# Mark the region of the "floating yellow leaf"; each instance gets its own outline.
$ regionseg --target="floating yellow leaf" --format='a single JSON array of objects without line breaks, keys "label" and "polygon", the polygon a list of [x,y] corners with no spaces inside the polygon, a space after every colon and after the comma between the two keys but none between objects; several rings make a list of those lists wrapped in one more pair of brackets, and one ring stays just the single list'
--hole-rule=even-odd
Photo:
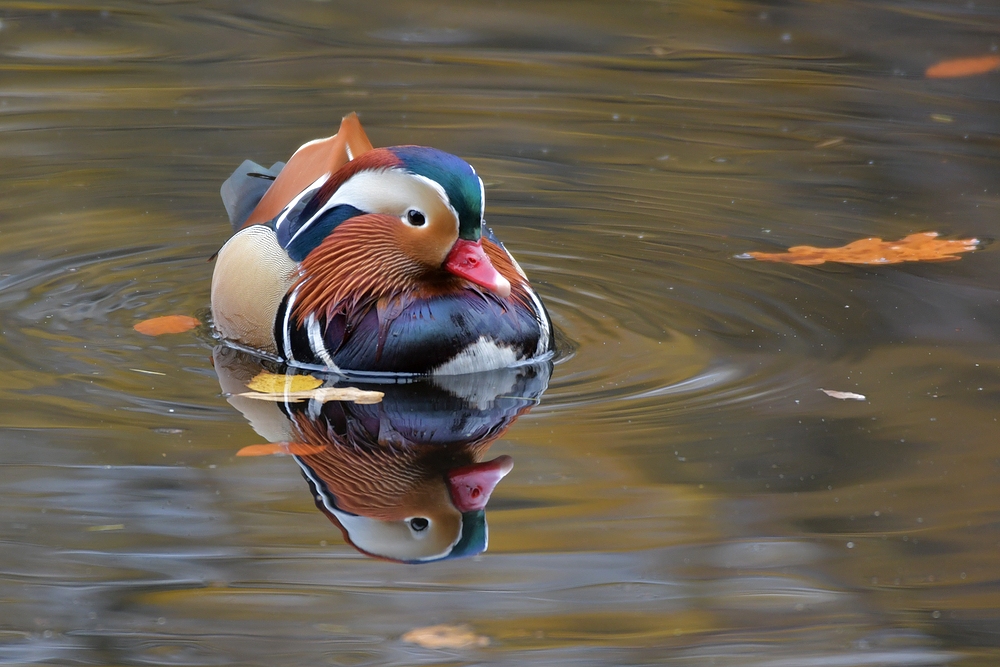
[{"label": "floating yellow leaf", "polygon": [[926,78],[950,78],[963,77],[986,73],[996,69],[1000,68],[1000,55],[988,55],[986,56],[952,59],[939,62],[927,68],[925,74]]},{"label": "floating yellow leaf", "polygon": [[237,396],[260,400],[297,402],[305,400],[317,400],[323,403],[331,401],[349,401],[361,404],[372,404],[381,402],[384,392],[362,390],[352,387],[324,387],[315,389],[302,391],[254,392],[240,393]]},{"label": "floating yellow leaf", "polygon": [[313,399],[323,402],[336,401],[349,401],[365,404],[379,403],[384,395],[382,392],[360,390],[353,387],[321,387],[324,381],[309,375],[285,375],[261,372],[248,383],[247,387],[255,391],[238,394],[238,396],[259,400],[296,402]]},{"label": "floating yellow leaf", "polygon": [[308,375],[288,375],[265,372],[260,373],[249,382],[247,387],[255,391],[269,393],[308,391],[319,387],[324,383],[321,379]]},{"label": "floating yellow leaf", "polygon": [[189,316],[181,315],[170,315],[145,320],[133,325],[136,331],[145,335],[154,336],[168,334],[183,333],[196,327],[201,323],[197,319]]},{"label": "floating yellow leaf", "polygon": [[464,625],[436,625],[411,630],[401,637],[404,642],[416,644],[425,648],[436,649],[456,649],[488,646],[490,642],[487,637],[473,633],[469,627]]},{"label": "floating yellow leaf", "polygon": [[306,456],[318,454],[325,450],[324,446],[311,445],[307,443],[289,442],[279,442],[277,443],[272,443],[252,445],[241,448],[236,454],[236,456],[254,457],[259,456],[282,455],[291,455]]},{"label": "floating yellow leaf", "polygon": [[955,254],[975,250],[980,243],[978,239],[946,240],[938,239],[939,234],[935,232],[913,234],[895,242],[874,238],[862,239],[837,248],[821,248],[809,246],[793,246],[784,253],[749,252],[738,257],[803,265],[818,265],[828,261],[852,264],[891,264],[909,261],[944,261],[961,259]]}]

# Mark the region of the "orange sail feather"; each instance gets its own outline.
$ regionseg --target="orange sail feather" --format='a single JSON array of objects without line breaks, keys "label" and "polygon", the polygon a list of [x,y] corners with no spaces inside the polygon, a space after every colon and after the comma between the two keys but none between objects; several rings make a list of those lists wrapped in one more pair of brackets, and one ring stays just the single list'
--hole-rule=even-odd
[{"label": "orange sail feather", "polygon": [[269,221],[279,213],[287,203],[323,175],[332,174],[349,162],[372,149],[372,145],[364,131],[356,114],[352,112],[343,118],[339,131],[334,136],[309,142],[296,151],[245,222],[243,227]]}]

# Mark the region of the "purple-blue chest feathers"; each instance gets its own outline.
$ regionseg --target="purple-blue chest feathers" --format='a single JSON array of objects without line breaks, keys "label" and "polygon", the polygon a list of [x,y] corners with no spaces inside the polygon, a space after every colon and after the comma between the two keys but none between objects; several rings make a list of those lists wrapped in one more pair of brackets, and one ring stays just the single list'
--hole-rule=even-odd
[{"label": "purple-blue chest feathers", "polygon": [[[507,355],[512,363],[535,358],[552,350],[551,333],[541,326],[539,319],[548,317],[544,311],[539,314],[519,304],[515,307],[491,296],[467,289],[456,293],[415,299],[384,325],[380,325],[377,308],[372,308],[348,331],[346,317],[339,313],[328,322],[324,316],[296,327],[293,318],[276,322],[275,338],[286,356],[305,364],[327,366],[362,371],[411,373],[420,374],[433,372],[464,354],[468,356],[487,354]],[[467,372],[480,370],[474,358],[469,358]],[[279,313],[288,308],[286,299]],[[461,366],[456,366],[455,371],[466,370]]]},{"label": "purple-blue chest feathers", "polygon": [[[275,324],[275,338],[287,359],[305,364],[371,372],[392,372],[422,374],[439,371],[451,362],[448,373],[479,371],[490,365],[495,366],[498,354],[505,366],[538,358],[554,350],[554,338],[548,314],[540,300],[526,282],[519,285],[520,298],[502,298],[472,286],[459,288],[428,296],[408,295],[399,309],[381,313],[374,305],[360,318],[350,322],[343,313],[330,318],[320,313],[299,325],[289,309],[294,303],[294,291],[281,304]],[[491,230],[486,229],[485,240],[503,249]]]}]

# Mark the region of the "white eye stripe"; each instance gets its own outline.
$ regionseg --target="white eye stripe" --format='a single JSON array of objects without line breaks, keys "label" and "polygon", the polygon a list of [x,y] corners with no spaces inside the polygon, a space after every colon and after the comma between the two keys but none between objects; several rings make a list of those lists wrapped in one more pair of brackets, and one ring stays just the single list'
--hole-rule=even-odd
[{"label": "white eye stripe", "polygon": [[443,203],[453,215],[457,225],[459,220],[459,216],[457,211],[451,204],[449,196],[440,183],[419,174],[408,174],[409,176],[418,180],[424,183],[433,189],[438,195]]},{"label": "white eye stripe", "polygon": [[303,228],[332,208],[346,204],[363,211],[374,213],[384,213],[404,217],[409,209],[420,211],[429,219],[428,210],[433,208],[433,204],[427,201],[428,192],[421,185],[426,186],[454,216],[457,224],[458,217],[457,212],[451,205],[446,192],[441,185],[431,179],[396,168],[369,170],[359,172],[344,182]]},{"label": "white eye stripe", "polygon": [[[443,187],[432,179],[396,168],[361,171],[345,181],[317,211],[295,231],[285,246],[291,245],[300,235],[306,232],[328,211],[338,206],[346,204],[365,212],[399,215],[404,224],[416,228],[426,225],[430,218],[428,211],[437,205],[427,200],[428,195],[437,200],[453,215],[457,230],[459,217]],[[300,208],[303,200],[314,195],[331,176],[327,174],[318,179],[290,202],[276,220],[276,229],[291,223],[289,219],[296,207]],[[414,225],[408,221],[407,215],[410,210],[419,211],[425,218],[424,225]]]}]

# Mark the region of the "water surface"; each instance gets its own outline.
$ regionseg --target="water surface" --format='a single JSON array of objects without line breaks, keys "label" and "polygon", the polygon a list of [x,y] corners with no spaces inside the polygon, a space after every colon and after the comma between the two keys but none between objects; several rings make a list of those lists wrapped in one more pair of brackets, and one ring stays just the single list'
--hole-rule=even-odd
[{"label": "water surface", "polygon": [[[290,665],[536,664],[611,665],[991,665],[1000,658],[1000,456],[997,449],[1000,388],[1000,263],[991,244],[957,262],[874,267],[801,267],[737,260],[738,253],[936,230],[951,237],[996,238],[1000,74],[927,81],[922,71],[938,59],[995,53],[1000,16],[994,6],[962,3],[536,2],[460,3],[219,2],[208,3],[0,3],[0,332],[0,440],[3,446],[0,662],[23,664]],[[173,313],[207,317],[211,256],[228,237],[218,186],[242,160],[281,161],[306,140],[330,134],[353,109],[376,145],[426,144],[462,155],[487,181],[487,219],[533,279],[567,342],[544,395],[517,420],[489,444],[488,458],[509,455],[515,467],[497,486],[488,505],[489,549],[477,556],[414,566],[364,556],[318,509],[293,457],[236,457],[241,448],[266,441],[222,394],[209,330],[149,339],[131,329],[141,319]],[[434,624],[466,625],[490,644],[459,649],[427,649],[403,640],[409,630]],[[861,393],[866,401],[838,401],[819,388]],[[467,399],[487,412],[494,396]]]}]

